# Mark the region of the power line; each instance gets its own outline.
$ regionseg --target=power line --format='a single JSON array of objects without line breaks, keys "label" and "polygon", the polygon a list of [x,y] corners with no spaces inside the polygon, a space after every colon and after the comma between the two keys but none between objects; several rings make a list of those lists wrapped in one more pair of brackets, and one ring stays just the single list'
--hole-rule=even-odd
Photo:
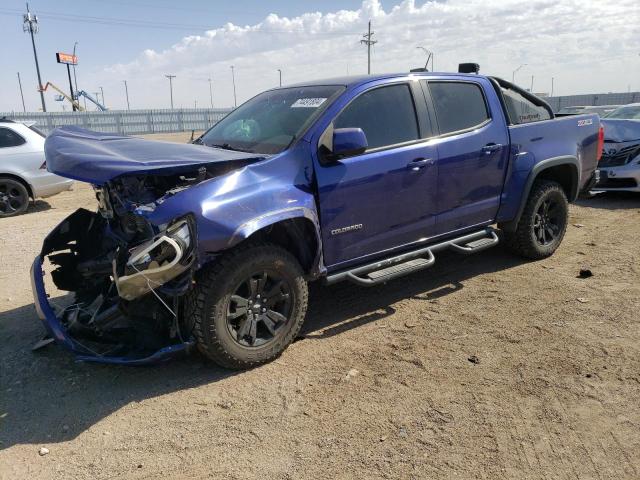
[{"label": "power line", "polygon": [[[189,30],[199,29],[202,30],[212,30],[222,28],[210,25],[200,24],[188,24],[172,23],[138,20],[133,20],[122,18],[88,16],[68,14],[60,14],[56,12],[48,12],[42,11],[38,16],[52,20],[74,22],[81,22],[108,25],[126,26],[140,28],[157,28],[166,29]],[[305,30],[281,30],[266,29],[262,30],[246,30],[250,33],[275,34],[301,34],[315,36],[337,36],[354,35],[357,33],[348,31],[336,32],[309,32]],[[4,9],[0,9],[0,15],[19,15],[19,10]]]}]

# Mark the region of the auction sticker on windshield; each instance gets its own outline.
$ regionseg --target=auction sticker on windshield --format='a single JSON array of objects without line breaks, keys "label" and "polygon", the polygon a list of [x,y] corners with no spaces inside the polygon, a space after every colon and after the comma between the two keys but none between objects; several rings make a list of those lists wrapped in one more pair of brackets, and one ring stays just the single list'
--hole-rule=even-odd
[{"label": "auction sticker on windshield", "polygon": [[326,101],[326,98],[300,98],[295,101],[291,106],[291,108],[316,108]]}]

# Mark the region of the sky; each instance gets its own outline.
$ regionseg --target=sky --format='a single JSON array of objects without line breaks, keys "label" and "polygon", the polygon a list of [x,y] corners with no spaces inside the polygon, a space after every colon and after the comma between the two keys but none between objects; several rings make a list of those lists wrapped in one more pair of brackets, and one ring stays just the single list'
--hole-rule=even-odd
[{"label": "sky", "polygon": [[[427,57],[419,45],[433,52],[436,71],[456,71],[459,62],[475,62],[481,65],[481,73],[511,79],[515,73],[515,82],[536,92],[550,93],[553,77],[554,95],[640,91],[640,2],[636,0],[440,0],[436,1],[400,0],[348,0],[340,1],[180,0],[30,0],[30,10],[39,17],[39,33],[35,36],[43,83],[50,81],[68,92],[69,87],[65,66],[56,63],[55,52],[72,52],[76,41],[78,61],[76,72],[78,88],[91,92],[104,91],[105,104],[111,109],[126,109],[124,79],[127,83],[131,108],[170,108],[169,82],[165,75],[173,74],[174,107],[210,107],[209,77],[212,81],[214,107],[233,106],[232,64],[234,68],[238,104],[264,90],[278,86],[280,68],[283,85],[321,78],[367,73],[367,50],[360,42],[370,19],[376,42],[372,50],[372,73],[401,72],[423,65]],[[20,71],[27,111],[36,111],[40,106],[33,54],[29,35],[22,30],[22,15],[27,7],[21,0],[0,0],[0,41],[3,65],[0,71],[0,111],[22,111],[17,75]],[[54,101],[54,92],[45,92],[48,111],[61,111],[63,103]]]}]

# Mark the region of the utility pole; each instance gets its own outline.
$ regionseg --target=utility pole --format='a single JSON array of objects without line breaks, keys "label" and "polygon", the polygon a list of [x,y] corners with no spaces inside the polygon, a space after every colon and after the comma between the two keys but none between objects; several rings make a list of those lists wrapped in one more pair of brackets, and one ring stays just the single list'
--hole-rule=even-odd
[{"label": "utility pole", "polygon": [[23,15],[23,31],[30,33],[34,55],[35,63],[37,72],[38,84],[38,89],[40,93],[42,108],[43,112],[46,112],[46,106],[45,102],[44,95],[39,66],[37,54],[34,37],[34,33],[38,33],[39,28],[37,16],[30,13],[29,7],[27,2],[27,13]]},{"label": "utility pole", "polygon": [[235,79],[234,66],[232,65],[229,67],[231,68],[232,76],[233,87],[234,99],[234,108],[238,107],[237,106],[236,90]]},{"label": "utility pole", "polygon": [[[100,102],[100,92],[93,92],[95,96],[96,100],[96,101]],[[104,101],[102,101],[102,105],[104,105]],[[98,108],[96,105],[96,110],[98,110]]]},{"label": "utility pole", "polygon": [[368,23],[368,33],[363,34],[363,38],[360,43],[367,45],[367,52],[368,66],[367,73],[371,75],[371,48],[378,40],[371,40],[374,34],[371,30],[371,20]]},{"label": "utility pole", "polygon": [[530,92],[533,93],[534,78],[533,74],[531,77],[531,81]]},{"label": "utility pole", "polygon": [[279,72],[279,86],[282,87],[282,73],[281,69],[276,70]]},{"label": "utility pole", "polygon": [[212,110],[214,107],[213,101],[212,84],[212,80],[210,77],[208,80],[209,84],[210,99],[210,103]]},{"label": "utility pole", "polygon": [[172,81],[174,77],[175,78],[177,77],[174,75],[165,75],[165,77],[169,79],[170,85],[170,93],[171,109],[175,108],[174,107],[173,100]]},{"label": "utility pole", "polygon": [[[78,91],[77,82],[76,71],[76,67],[77,61],[73,64],[73,68],[74,82],[75,89],[76,95]],[[76,48],[78,44],[77,40],[74,44],[73,52],[73,56],[76,57]]]},{"label": "utility pole", "polygon": [[127,110],[130,110],[129,98],[128,91],[127,82],[128,81],[124,80],[123,81],[125,88],[125,90],[127,106]]},{"label": "utility pole", "polygon": [[99,88],[101,92],[102,101],[102,105],[106,108],[106,105],[104,96],[103,87],[100,86]]},{"label": "utility pole", "polygon": [[552,77],[551,80],[551,92],[550,96],[553,97],[554,91],[554,77]]},{"label": "utility pole", "polygon": [[19,82],[19,86],[22,102],[23,107],[23,111],[26,112],[26,108],[24,100],[23,91],[21,81],[20,74],[21,73],[17,72],[18,82]]}]

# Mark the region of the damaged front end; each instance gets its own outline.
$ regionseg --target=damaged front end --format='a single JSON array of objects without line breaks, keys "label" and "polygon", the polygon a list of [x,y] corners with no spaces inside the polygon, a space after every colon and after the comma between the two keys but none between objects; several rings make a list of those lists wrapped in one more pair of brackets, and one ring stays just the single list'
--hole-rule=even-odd
[{"label": "damaged front end", "polygon": [[[184,215],[164,225],[153,225],[143,214],[145,209],[152,210],[166,197],[203,179],[178,177],[172,181],[163,177],[124,177],[96,189],[100,212],[79,209],[64,220],[45,239],[41,253],[35,260],[31,272],[36,309],[51,337],[76,353],[81,360],[115,363],[140,364],[162,361],[192,346],[191,327],[182,314],[185,296],[193,282],[193,274],[198,265],[196,222],[191,214]],[[56,287],[72,294],[64,305],[53,305],[45,291],[43,264],[47,259],[52,266],[51,277]]]}]

